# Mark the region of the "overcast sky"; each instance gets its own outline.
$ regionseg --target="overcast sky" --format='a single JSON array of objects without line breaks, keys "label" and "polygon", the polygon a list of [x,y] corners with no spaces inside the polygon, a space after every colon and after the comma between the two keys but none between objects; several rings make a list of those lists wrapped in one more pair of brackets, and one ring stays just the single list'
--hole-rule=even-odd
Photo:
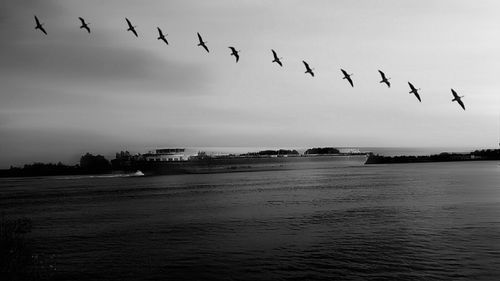
[{"label": "overcast sky", "polygon": [[[500,1],[403,1],[399,0],[291,1],[221,1],[142,1],[118,0],[54,1],[2,0],[0,4],[0,161],[0,167],[38,161],[73,161],[84,152],[111,154],[122,149],[140,152],[156,147],[250,146],[255,147],[384,146],[496,147],[499,140],[500,86]],[[465,97],[466,112],[453,102],[450,87]],[[353,74],[354,89],[342,80],[341,67]],[[408,80],[421,90],[422,103],[409,93]],[[137,25],[138,39],[127,31],[125,16]],[[207,42],[210,54],[198,46],[196,32],[200,32]],[[33,15],[37,15],[48,32],[47,36],[36,30]],[[379,68],[391,78],[391,89],[380,83]],[[168,46],[157,40],[157,25],[167,33]],[[91,34],[79,28],[79,15],[90,22]],[[272,62],[271,48],[277,51],[283,62],[283,68]],[[241,50],[239,63],[235,63],[228,46]],[[308,61],[317,76],[306,75],[302,60]]]}]

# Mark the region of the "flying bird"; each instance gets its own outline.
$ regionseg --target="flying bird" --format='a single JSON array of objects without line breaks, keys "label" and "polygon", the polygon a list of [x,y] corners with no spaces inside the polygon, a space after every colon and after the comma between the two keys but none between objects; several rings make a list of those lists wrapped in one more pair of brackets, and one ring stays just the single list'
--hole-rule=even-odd
[{"label": "flying bird", "polygon": [[161,40],[165,42],[168,45],[169,44],[165,37],[166,36],[169,34],[164,35],[162,31],[159,27],[157,27],[159,35],[159,38],[158,36],[157,40]]},{"label": "flying bird", "polygon": [[418,93],[418,92],[420,89],[421,88],[417,89],[409,82],[408,83],[411,90],[409,93],[412,94],[414,94],[419,101],[420,103],[421,101],[421,99]]},{"label": "flying bird", "polygon": [[91,30],[90,32],[90,29],[88,25],[91,23],[86,23],[84,19],[81,17],[79,17],[79,19],[81,22],[80,30],[81,29],[83,28],[86,29],[89,34],[90,34]]},{"label": "flying bird", "polygon": [[341,69],[342,74],[343,72],[344,77],[341,79],[346,79],[350,84],[353,88],[353,82],[350,76],[354,74],[350,73],[352,74],[348,74],[345,70]]},{"label": "flying bird", "polygon": [[278,64],[282,67],[282,63],[281,60],[282,58],[277,56],[276,52],[272,49],[271,48],[273,55],[273,61],[271,62],[276,62]]},{"label": "flying bird", "polygon": [[46,36],[47,34],[47,33],[45,29],[43,28],[43,24],[41,23],[40,22],[36,15],[34,16],[36,23],[35,31],[37,29],[38,29],[44,33]]},{"label": "flying bird", "polygon": [[451,90],[452,94],[454,98],[453,97],[452,101],[457,101],[457,102],[463,109],[464,111],[465,109],[465,108],[464,104],[461,99],[462,98],[465,96],[458,96],[458,95],[452,88]]},{"label": "flying bird", "polygon": [[377,71],[380,73],[380,74],[382,78],[382,80],[378,83],[385,83],[390,89],[390,82],[388,80],[392,78],[388,78],[384,75],[386,74],[380,70]]},{"label": "flying bird", "polygon": [[199,41],[198,45],[196,46],[202,46],[208,53],[209,51],[209,50],[207,46],[206,47],[206,43],[207,43],[209,42],[204,42],[200,34],[198,33],[197,33]]},{"label": "flying bird", "polygon": [[229,48],[230,48],[232,53],[230,54],[233,56],[235,56],[236,60],[237,63],[239,60],[239,54],[237,54],[241,51],[237,51],[234,47],[230,46]]},{"label": "flying bird", "polygon": [[127,22],[128,26],[127,32],[128,31],[134,32],[133,33],[137,38],[138,36],[138,35],[135,29],[136,26],[133,26],[129,20],[128,18],[125,18]]},{"label": "flying bird", "polygon": [[305,73],[309,73],[313,78],[314,76],[313,69],[311,69],[306,61],[303,61],[303,63],[306,68],[306,69]]}]

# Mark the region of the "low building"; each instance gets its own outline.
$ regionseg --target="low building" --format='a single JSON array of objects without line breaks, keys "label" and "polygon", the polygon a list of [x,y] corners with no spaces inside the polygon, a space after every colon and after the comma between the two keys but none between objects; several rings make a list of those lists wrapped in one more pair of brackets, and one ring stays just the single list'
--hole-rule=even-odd
[{"label": "low building", "polygon": [[183,148],[164,148],[162,149],[156,149],[155,152],[151,151],[143,155],[144,159],[147,161],[160,161],[164,162],[171,161],[187,161],[189,157],[185,155],[185,149]]}]

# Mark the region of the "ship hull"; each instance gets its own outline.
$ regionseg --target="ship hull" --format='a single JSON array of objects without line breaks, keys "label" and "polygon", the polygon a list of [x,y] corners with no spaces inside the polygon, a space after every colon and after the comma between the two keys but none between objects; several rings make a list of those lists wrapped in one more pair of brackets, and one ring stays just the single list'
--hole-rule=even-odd
[{"label": "ship hull", "polygon": [[121,167],[121,170],[128,172],[140,171],[146,175],[161,175],[194,174],[224,173],[237,172],[248,172],[263,171],[282,170],[305,169],[327,164],[327,166],[334,165],[358,164],[362,165],[366,159],[366,155],[354,155],[352,156],[323,156],[301,157],[274,157],[252,158],[224,158],[220,159],[216,158],[191,160],[187,161],[158,162],[154,161],[137,161],[129,163],[126,167]]}]

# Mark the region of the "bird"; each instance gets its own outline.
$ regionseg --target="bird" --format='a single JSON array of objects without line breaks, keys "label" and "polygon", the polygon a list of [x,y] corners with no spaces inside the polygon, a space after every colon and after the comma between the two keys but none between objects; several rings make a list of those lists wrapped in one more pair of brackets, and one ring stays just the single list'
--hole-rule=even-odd
[{"label": "bird", "polygon": [[34,16],[36,23],[35,31],[37,29],[38,29],[44,33],[46,36],[47,34],[47,33],[45,29],[43,28],[43,24],[41,23],[40,22],[36,15]]},{"label": "bird", "polygon": [[159,35],[159,38],[158,36],[157,40],[161,40],[165,42],[168,45],[169,44],[165,37],[166,36],[169,34],[164,35],[162,31],[159,27],[157,27]]},{"label": "bird", "polygon": [[313,69],[311,69],[306,61],[303,61],[304,66],[305,64],[306,69],[305,73],[309,73],[313,78],[314,76]]},{"label": "bird", "polygon": [[198,45],[196,46],[202,46],[208,53],[209,51],[209,50],[207,46],[206,47],[206,43],[207,43],[209,42],[204,42],[200,34],[198,33],[197,33],[199,41]]},{"label": "bird", "polygon": [[241,51],[237,51],[234,47],[230,46],[227,48],[230,48],[232,53],[230,54],[233,56],[235,56],[236,60],[237,63],[239,60],[239,54],[237,54]]},{"label": "bird", "polygon": [[133,26],[129,20],[128,18],[125,18],[127,22],[128,26],[127,32],[128,31],[134,32],[133,33],[137,38],[138,36],[138,35],[135,29],[136,26]]},{"label": "bird", "polygon": [[452,88],[451,90],[452,94],[454,98],[453,97],[452,102],[454,101],[458,101],[457,102],[463,109],[464,111],[465,109],[465,108],[464,104],[461,99],[462,98],[465,96],[458,96],[458,95]]},{"label": "bird", "polygon": [[80,30],[81,29],[83,28],[86,29],[89,34],[90,34],[91,30],[90,32],[90,29],[88,25],[91,23],[86,23],[84,19],[81,17],[79,17],[79,19],[81,22]]},{"label": "bird", "polygon": [[348,74],[345,70],[341,69],[342,74],[343,72],[344,77],[341,79],[346,79],[350,84],[353,88],[353,82],[350,76],[354,74],[350,73],[352,74]]},{"label": "bird", "polygon": [[390,89],[390,85],[391,85],[389,81],[388,80],[392,78],[386,78],[385,73],[380,70],[377,71],[380,73],[380,74],[382,78],[382,80],[378,83],[385,83]]},{"label": "bird", "polygon": [[418,92],[420,89],[421,88],[417,89],[415,88],[412,83],[408,82],[409,86],[411,90],[409,93],[412,94],[414,94],[419,101],[420,103],[421,101],[421,99],[418,93]]},{"label": "bird", "polygon": [[281,60],[282,58],[277,56],[277,54],[272,48],[271,50],[273,54],[273,61],[271,62],[275,62],[282,67],[283,66]]}]

